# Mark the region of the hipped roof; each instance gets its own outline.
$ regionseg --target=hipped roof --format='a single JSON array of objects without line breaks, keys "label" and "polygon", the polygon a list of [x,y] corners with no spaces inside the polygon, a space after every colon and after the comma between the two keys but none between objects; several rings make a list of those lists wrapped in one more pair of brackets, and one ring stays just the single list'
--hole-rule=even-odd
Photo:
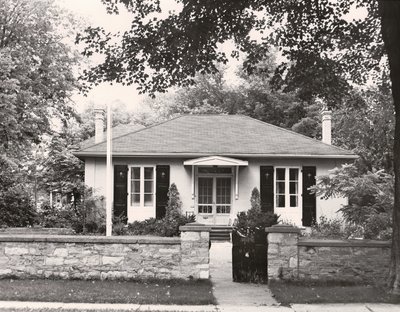
[{"label": "hipped roof", "polygon": [[[178,157],[197,157],[215,155],[230,157],[282,157],[305,158],[337,158],[350,159],[358,157],[350,151],[336,147],[294,132],[242,115],[184,115],[162,123],[122,135],[113,139],[113,156],[155,156]],[[106,155],[106,142],[90,145],[85,144],[75,155],[82,158],[87,157],[102,157]]]}]

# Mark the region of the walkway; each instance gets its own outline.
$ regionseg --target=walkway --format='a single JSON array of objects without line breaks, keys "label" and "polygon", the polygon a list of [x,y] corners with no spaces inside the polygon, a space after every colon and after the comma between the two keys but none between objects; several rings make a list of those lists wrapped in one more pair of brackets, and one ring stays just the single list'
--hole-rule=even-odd
[{"label": "walkway", "polygon": [[214,295],[217,300],[217,304],[223,306],[260,306],[273,306],[278,304],[272,296],[267,284],[236,283],[232,281],[232,244],[228,242],[212,242],[210,253],[210,269],[211,279],[214,285]]}]

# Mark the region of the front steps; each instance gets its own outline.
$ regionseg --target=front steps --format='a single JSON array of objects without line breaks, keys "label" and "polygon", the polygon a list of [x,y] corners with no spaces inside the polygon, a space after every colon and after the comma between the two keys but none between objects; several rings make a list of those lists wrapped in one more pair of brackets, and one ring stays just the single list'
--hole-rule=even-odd
[{"label": "front steps", "polygon": [[213,241],[228,241],[228,243],[231,239],[232,226],[223,226],[213,225],[211,228],[210,236],[210,240]]}]

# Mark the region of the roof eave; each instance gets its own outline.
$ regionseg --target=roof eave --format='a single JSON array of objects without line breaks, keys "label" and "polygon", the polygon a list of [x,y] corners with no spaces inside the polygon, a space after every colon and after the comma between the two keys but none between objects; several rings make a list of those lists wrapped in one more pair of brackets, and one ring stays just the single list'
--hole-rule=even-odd
[{"label": "roof eave", "polygon": [[[157,152],[135,153],[117,152],[113,152],[112,156],[115,157],[158,157],[178,158],[195,157],[203,157],[216,155],[216,156],[252,158],[298,158],[303,159],[307,158],[320,159],[358,159],[359,156],[352,154],[324,154],[320,155],[316,154],[263,154],[253,153],[249,154],[241,153],[227,153],[221,154],[213,153],[190,153],[186,152],[182,153],[161,153]],[[103,152],[88,152],[81,151],[73,153],[76,157],[80,158],[93,157],[106,157],[106,154]]]}]

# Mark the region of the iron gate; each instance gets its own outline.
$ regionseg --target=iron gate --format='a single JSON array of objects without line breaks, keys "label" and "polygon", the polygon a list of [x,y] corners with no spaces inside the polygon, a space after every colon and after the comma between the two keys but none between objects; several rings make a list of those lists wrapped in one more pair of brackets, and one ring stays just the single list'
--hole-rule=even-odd
[{"label": "iron gate", "polygon": [[267,283],[268,279],[267,270],[267,242],[265,230],[257,230],[254,234],[246,235],[234,229],[232,232],[232,256],[233,282]]}]

